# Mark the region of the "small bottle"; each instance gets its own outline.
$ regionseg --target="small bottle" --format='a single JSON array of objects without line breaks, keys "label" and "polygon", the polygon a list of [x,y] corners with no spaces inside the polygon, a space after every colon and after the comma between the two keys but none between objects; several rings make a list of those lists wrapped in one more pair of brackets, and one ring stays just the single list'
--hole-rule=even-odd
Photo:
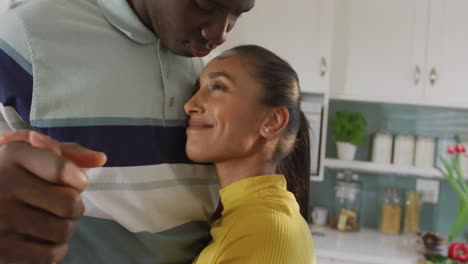
[{"label": "small bottle", "polygon": [[347,194],[345,176],[343,172],[338,172],[336,178],[335,187],[334,185],[335,193],[335,197],[333,213],[331,224],[332,229],[333,228],[338,229],[338,226],[340,214],[342,209],[346,208],[346,200]]},{"label": "small bottle", "polygon": [[402,212],[400,195],[398,189],[393,187],[389,187],[385,189],[385,195],[382,204],[381,223],[380,227],[382,232],[386,234],[396,234],[400,233],[401,220]]},{"label": "small bottle", "polygon": [[420,231],[419,221],[420,219],[421,196],[421,195],[422,194],[414,191],[411,191],[407,193],[406,198],[406,203],[405,216],[404,227],[403,232],[406,234],[414,234]]}]

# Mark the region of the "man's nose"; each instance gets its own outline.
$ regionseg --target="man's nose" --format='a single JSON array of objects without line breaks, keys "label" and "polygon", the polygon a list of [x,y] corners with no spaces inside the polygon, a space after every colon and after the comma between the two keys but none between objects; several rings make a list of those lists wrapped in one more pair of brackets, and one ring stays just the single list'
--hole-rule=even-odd
[{"label": "man's nose", "polygon": [[217,46],[221,45],[226,41],[228,32],[231,30],[235,22],[229,15],[219,15],[210,23],[202,29],[202,36],[211,43]]}]

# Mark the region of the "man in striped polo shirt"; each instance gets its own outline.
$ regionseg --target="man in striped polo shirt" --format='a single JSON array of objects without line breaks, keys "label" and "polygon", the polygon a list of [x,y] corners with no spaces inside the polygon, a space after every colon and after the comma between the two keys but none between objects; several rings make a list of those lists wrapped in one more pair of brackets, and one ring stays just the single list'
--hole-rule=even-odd
[{"label": "man in striped polo shirt", "polygon": [[[70,149],[61,156],[26,144],[10,143],[0,148],[0,263],[157,263],[189,263],[210,240],[208,220],[217,205],[217,183],[212,166],[191,163],[185,155],[185,117],[183,105],[193,93],[193,85],[203,66],[200,58],[224,42],[240,14],[253,8],[254,0],[16,0],[0,16],[0,132],[31,128],[62,142],[76,142],[90,149],[105,152],[108,161],[103,167],[86,170],[87,180],[83,180],[78,164],[87,164],[76,145],[67,145]],[[76,230],[70,239],[73,223]]]}]

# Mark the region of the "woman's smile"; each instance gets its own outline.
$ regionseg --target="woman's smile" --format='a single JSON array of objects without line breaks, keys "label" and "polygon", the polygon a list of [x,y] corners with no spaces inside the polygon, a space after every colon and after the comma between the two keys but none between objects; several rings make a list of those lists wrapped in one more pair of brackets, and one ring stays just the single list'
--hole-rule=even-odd
[{"label": "woman's smile", "polygon": [[187,131],[194,130],[200,130],[213,128],[214,126],[211,124],[201,120],[194,120],[195,119],[191,118],[188,124]]}]

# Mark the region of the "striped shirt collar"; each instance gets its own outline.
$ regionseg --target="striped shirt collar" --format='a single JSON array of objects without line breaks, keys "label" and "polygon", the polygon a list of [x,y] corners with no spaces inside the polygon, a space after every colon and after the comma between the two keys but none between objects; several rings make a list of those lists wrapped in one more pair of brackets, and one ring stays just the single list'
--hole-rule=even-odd
[{"label": "striped shirt collar", "polygon": [[155,34],[148,29],[146,27],[140,20],[131,8],[126,0],[98,0],[99,5],[104,15],[109,22],[110,23],[124,34],[134,41],[141,44],[150,44],[155,43],[158,38]]}]

